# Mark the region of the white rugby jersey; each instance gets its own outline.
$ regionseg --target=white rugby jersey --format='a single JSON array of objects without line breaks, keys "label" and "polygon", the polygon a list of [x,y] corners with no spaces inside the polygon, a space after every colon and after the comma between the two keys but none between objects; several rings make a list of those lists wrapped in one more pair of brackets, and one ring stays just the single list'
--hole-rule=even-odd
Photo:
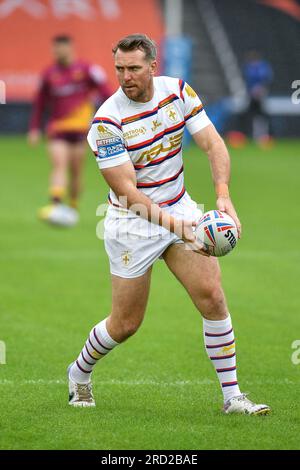
[{"label": "white rugby jersey", "polygon": [[[182,139],[185,126],[192,135],[211,123],[198,96],[190,86],[182,80],[164,76],[154,77],[154,95],[151,101],[145,103],[141,103],[130,100],[125,94],[121,88],[100,107],[95,116],[88,137],[88,141],[95,155],[100,169],[116,166],[131,160],[136,172],[137,188],[162,207],[174,204],[181,199],[185,192],[183,170],[182,147]],[[115,206],[120,205],[116,195],[110,190],[109,200]]]}]

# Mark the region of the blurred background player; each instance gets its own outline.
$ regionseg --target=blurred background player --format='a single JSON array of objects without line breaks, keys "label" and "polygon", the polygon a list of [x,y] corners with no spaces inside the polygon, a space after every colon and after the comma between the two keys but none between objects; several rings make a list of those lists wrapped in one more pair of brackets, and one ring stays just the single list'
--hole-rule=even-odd
[{"label": "blurred background player", "polygon": [[264,102],[269,93],[269,89],[273,79],[273,72],[270,63],[262,57],[258,50],[253,49],[247,53],[243,69],[243,72],[247,88],[249,100],[249,104],[246,113],[246,120],[247,132],[250,138],[252,138],[262,144],[268,142],[270,139],[270,129],[268,116],[264,110]]},{"label": "blurred background player", "polygon": [[[39,217],[45,221],[60,225],[74,225],[78,219],[78,200],[81,188],[81,177],[86,145],[86,137],[95,106],[93,102],[106,100],[111,94],[105,73],[99,65],[91,65],[75,58],[72,38],[66,35],[58,35],[53,40],[53,49],[54,63],[42,73],[40,88],[34,101],[28,138],[30,144],[34,145],[40,142],[43,112],[47,109],[49,114],[46,132],[48,139],[48,150],[52,167],[49,182],[50,204],[39,210]],[[68,195],[68,205],[64,204],[64,199]]]}]

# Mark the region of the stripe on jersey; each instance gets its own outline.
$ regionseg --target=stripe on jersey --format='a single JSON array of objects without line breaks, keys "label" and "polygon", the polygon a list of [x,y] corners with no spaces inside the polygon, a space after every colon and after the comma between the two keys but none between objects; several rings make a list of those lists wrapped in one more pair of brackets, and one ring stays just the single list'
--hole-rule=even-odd
[{"label": "stripe on jersey", "polygon": [[157,204],[161,207],[165,205],[171,206],[172,205],[176,203],[182,198],[185,193],[185,188],[184,185],[181,191],[175,198],[162,202],[161,202]]},{"label": "stripe on jersey", "polygon": [[197,115],[201,112],[204,110],[202,109],[204,109],[202,104],[198,106],[193,109],[189,114],[185,116],[185,121],[186,121],[191,118]]},{"label": "stripe on jersey", "polygon": [[[154,166],[158,165],[164,161],[172,158],[176,156],[182,150],[182,146],[178,147],[180,148],[174,150],[166,155],[166,156],[153,160],[148,163],[144,165],[134,165],[135,170],[138,170],[150,167],[150,166]],[[97,155],[96,151],[95,154]]]},{"label": "stripe on jersey", "polygon": [[182,166],[178,172],[173,176],[156,182],[148,182],[150,183],[144,182],[146,183],[141,182],[137,183],[137,188],[148,188],[157,187],[172,181],[176,180],[183,171],[183,164]]},{"label": "stripe on jersey", "polygon": [[166,135],[167,135],[175,131],[182,129],[185,125],[185,121],[183,121],[169,128],[165,129],[161,132],[157,134],[152,138],[134,145],[128,146],[126,148],[129,152],[139,150],[146,147],[151,145],[159,140]]},{"label": "stripe on jersey", "polygon": [[[160,207],[165,205],[170,206],[176,203],[182,198],[185,193],[185,188],[183,185],[183,187],[179,194],[172,199],[158,203],[157,203]],[[125,209],[124,208],[124,207],[118,204],[112,202],[110,195],[108,195],[108,201],[112,206]]]},{"label": "stripe on jersey", "polygon": [[122,129],[121,125],[108,118],[104,117],[98,117],[93,120],[92,124],[96,124],[100,122],[102,122],[108,124],[114,125],[116,127],[120,130],[122,130]]},{"label": "stripe on jersey", "polygon": [[157,107],[156,107],[152,110],[130,116],[121,120],[121,125],[126,125],[152,116],[157,113],[158,109],[160,109],[178,99],[180,98],[176,95],[174,93],[163,100],[159,102]]},{"label": "stripe on jersey", "polygon": [[184,99],[183,91],[185,84],[185,82],[184,81],[180,79],[179,81],[180,95],[180,96],[183,101],[184,103],[185,101],[185,97]]}]

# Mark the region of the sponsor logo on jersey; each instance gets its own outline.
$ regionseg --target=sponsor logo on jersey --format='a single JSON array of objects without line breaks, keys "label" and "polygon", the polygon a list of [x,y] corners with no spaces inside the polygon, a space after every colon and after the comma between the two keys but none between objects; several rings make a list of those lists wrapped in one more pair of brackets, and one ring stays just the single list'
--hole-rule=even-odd
[{"label": "sponsor logo on jersey", "polygon": [[185,90],[189,97],[194,98],[198,97],[197,96],[196,92],[195,92],[191,86],[187,85],[186,84]]},{"label": "sponsor logo on jersey", "polygon": [[140,156],[138,160],[134,163],[139,163],[143,161],[144,159],[148,162],[151,161],[162,152],[169,152],[178,147],[181,145],[183,135],[183,131],[179,133],[170,137],[167,142],[161,143],[153,147],[149,150],[144,151]]},{"label": "sponsor logo on jersey", "polygon": [[163,124],[157,120],[153,120],[155,121],[152,121],[153,126],[152,126],[151,130],[154,132],[157,131],[155,130]]},{"label": "sponsor logo on jersey", "polygon": [[124,132],[124,138],[127,140],[137,137],[140,135],[142,135],[146,134],[147,130],[144,126],[134,129],[132,129],[126,132]]},{"label": "sponsor logo on jersey", "polygon": [[124,146],[122,141],[120,137],[115,136],[113,137],[105,138],[96,141],[97,145],[98,153],[98,158],[102,159],[107,158],[114,157],[124,152]]},{"label": "sponsor logo on jersey", "polygon": [[101,138],[108,138],[114,135],[109,129],[108,127],[102,124],[101,124],[97,126],[97,128],[98,132]]}]

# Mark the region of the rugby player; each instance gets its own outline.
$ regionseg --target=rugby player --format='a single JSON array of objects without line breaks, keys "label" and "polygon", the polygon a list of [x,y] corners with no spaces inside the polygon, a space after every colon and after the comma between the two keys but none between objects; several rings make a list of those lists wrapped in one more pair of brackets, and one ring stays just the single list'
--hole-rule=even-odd
[{"label": "rugby player", "polygon": [[105,246],[110,262],[112,289],[112,305],[110,314],[92,329],[83,348],[78,357],[68,368],[69,389],[69,404],[73,406],[95,406],[91,380],[91,374],[98,361],[137,331],[143,320],[149,292],[152,265],[158,258],[162,257],[170,270],[184,287],[202,316],[206,351],[217,373],[224,399],[224,412],[257,415],[267,414],[271,409],[266,405],[253,403],[240,391],[237,379],[235,345],[232,323],[222,288],[218,260],[208,256],[202,245],[196,241],[193,229],[202,214],[184,187],[182,151],[182,138],[185,125],[199,147],[208,155],[216,196],[216,205],[219,210],[227,212],[235,221],[241,234],[241,225],[229,195],[230,160],[224,142],[207,116],[199,98],[193,89],[182,80],[163,76],[155,77],[157,65],[155,44],[143,34],[134,34],[120,40],[113,50],[116,73],[121,87],[97,110],[88,138],[103,176],[110,188],[110,204],[105,221]]},{"label": "rugby player", "polygon": [[[52,168],[50,176],[50,204],[40,210],[39,215],[42,219],[53,223],[57,223],[70,221],[70,225],[78,219],[77,207],[81,186],[81,176],[86,144],[86,135],[95,109],[93,92],[98,94],[97,99],[103,101],[109,97],[111,93],[106,76],[102,68],[97,65],[91,65],[75,58],[73,42],[70,36],[60,35],[53,38],[53,46],[54,64],[47,68],[42,75],[39,89],[33,104],[33,108],[28,139],[30,144],[34,145],[38,143],[41,136],[42,118],[43,112],[47,109],[49,113],[47,126],[48,148]],[[68,207],[63,203],[68,191]],[[73,209],[68,209],[69,205]]]}]

